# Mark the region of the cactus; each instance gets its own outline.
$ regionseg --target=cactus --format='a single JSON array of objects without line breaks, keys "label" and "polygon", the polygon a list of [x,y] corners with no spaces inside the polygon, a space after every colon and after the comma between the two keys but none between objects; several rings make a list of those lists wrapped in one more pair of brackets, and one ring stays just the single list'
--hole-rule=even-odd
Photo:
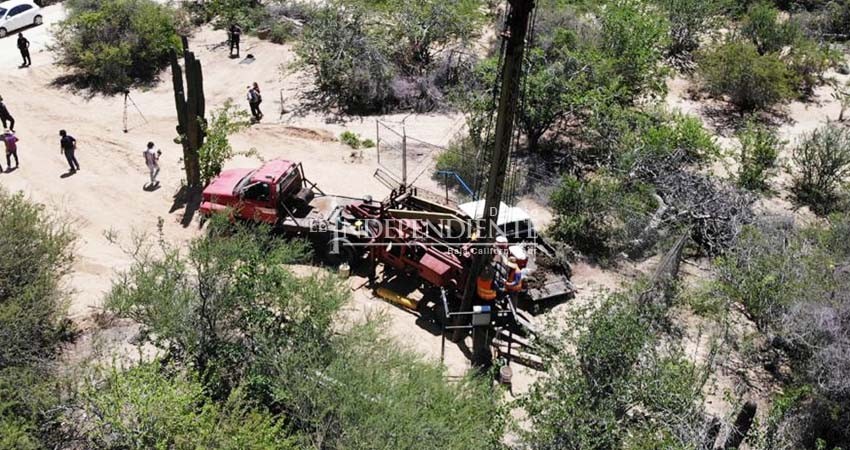
[{"label": "cactus", "polygon": [[184,63],[186,75],[186,86],[184,90],[183,72],[178,61],[177,52],[172,50],[171,61],[175,100],[178,118],[177,132],[183,148],[187,185],[193,189],[201,186],[199,155],[199,150],[204,141],[205,101],[203,90],[203,79],[201,63],[189,49],[187,39],[184,35],[182,39]]}]

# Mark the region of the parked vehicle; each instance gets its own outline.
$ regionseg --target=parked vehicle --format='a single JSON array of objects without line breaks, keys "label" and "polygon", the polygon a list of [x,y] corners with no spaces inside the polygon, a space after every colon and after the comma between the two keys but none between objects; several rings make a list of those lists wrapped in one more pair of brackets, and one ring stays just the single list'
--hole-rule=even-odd
[{"label": "parked vehicle", "polygon": [[15,31],[31,25],[41,25],[43,22],[42,9],[31,0],[11,0],[0,3],[0,39]]},{"label": "parked vehicle", "polygon": [[[326,194],[306,178],[301,163],[275,159],[256,169],[237,169],[224,171],[203,191],[200,212],[207,216],[218,212],[228,214],[234,219],[265,223],[286,234],[309,239],[330,264],[345,262],[352,266],[365,261],[417,278],[429,286],[444,289],[452,299],[462,296],[467,282],[474,254],[483,249],[471,235],[473,221],[480,217],[474,204],[462,205],[460,210],[433,203],[416,196],[415,188],[398,187],[386,200],[379,202],[368,197],[356,198]],[[554,249],[538,236],[527,213],[518,208],[503,205],[498,225],[510,238],[511,250],[521,256],[523,267],[533,281],[523,295],[529,309],[538,309],[540,302],[562,299],[574,293],[567,269],[555,264],[540,264],[541,258],[556,261]]]},{"label": "parked vehicle", "polygon": [[[225,212],[236,219],[264,223],[285,234],[309,239],[323,252],[329,262],[334,262],[353,259],[354,255],[348,244],[361,241],[369,237],[360,222],[347,211],[347,206],[355,203],[368,204],[378,203],[368,198],[356,198],[326,194],[304,176],[303,166],[299,163],[283,160],[272,160],[255,169],[234,169],[224,171],[204,189],[199,212],[206,216],[219,212]],[[340,254],[340,241],[343,248]]]}]

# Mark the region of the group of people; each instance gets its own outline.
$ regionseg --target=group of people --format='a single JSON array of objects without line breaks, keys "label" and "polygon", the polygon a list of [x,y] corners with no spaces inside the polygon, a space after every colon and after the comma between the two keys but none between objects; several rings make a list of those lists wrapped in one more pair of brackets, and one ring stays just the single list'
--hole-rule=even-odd
[{"label": "group of people", "polygon": [[524,270],[527,263],[527,256],[522,246],[517,245],[511,246],[506,237],[501,235],[496,238],[496,251],[492,263],[488,265],[476,279],[476,291],[478,298],[486,302],[491,302],[503,295],[516,307],[520,294],[528,288]]},{"label": "group of people", "polygon": [[[3,141],[6,153],[7,171],[12,171],[11,160],[15,160],[15,169],[19,168],[18,147],[19,138],[15,134],[15,120],[0,96],[0,118],[4,131],[0,137]],[[73,174],[80,170],[80,165],[76,157],[77,140],[63,129],[59,131],[60,141],[60,152],[65,157],[69,167],[69,173]],[[158,150],[153,142],[148,142],[143,154],[145,164],[149,172],[151,187],[159,185],[157,178],[160,171],[159,161],[162,151]],[[264,117],[259,105],[263,102],[259,84],[255,82],[247,88],[247,99],[254,122],[258,122]],[[23,36],[23,32],[18,34],[17,46],[23,59],[21,67],[27,67],[32,64],[29,52],[30,42]],[[229,38],[231,57],[235,49],[236,57],[239,57],[239,46],[242,30],[238,25],[234,24],[229,29]],[[0,171],[4,171],[2,165],[0,165]]]},{"label": "group of people", "polygon": [[[258,85],[255,81],[252,85],[247,87],[247,99],[254,122],[258,122],[262,119],[263,115],[260,109],[260,105],[262,102],[262,96]],[[238,24],[232,23],[228,29],[228,40],[230,51],[230,57],[237,58],[240,56],[240,45],[242,30]]]}]

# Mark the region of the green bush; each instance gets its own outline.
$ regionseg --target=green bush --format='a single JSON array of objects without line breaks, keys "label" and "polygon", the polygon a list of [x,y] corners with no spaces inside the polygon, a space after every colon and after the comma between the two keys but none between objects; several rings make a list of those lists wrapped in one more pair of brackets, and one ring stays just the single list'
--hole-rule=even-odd
[{"label": "green bush", "polygon": [[143,334],[162,350],[174,368],[109,378],[106,385],[84,397],[85,411],[106,411],[105,419],[92,418],[103,435],[93,434],[96,444],[113,435],[123,445],[144,438],[142,447],[173,446],[186,439],[190,448],[229,444],[227,448],[262,447],[280,436],[282,422],[298,448],[348,449],[353,448],[420,448],[423,442],[440,449],[490,448],[501,440],[504,424],[489,382],[471,379],[446,384],[442,367],[425,361],[377,332],[379,324],[370,321],[338,327],[338,314],[348,295],[335,276],[319,274],[302,278],[293,274],[288,265],[304,256],[304,247],[283,241],[263,230],[213,221],[210,235],[194,240],[187,251],[166,247],[156,254],[139,254],[133,267],[119,278],[105,302],[108,309],[142,323]]},{"label": "green bush", "polygon": [[310,69],[317,78],[316,91],[312,93],[318,107],[338,107],[348,113],[364,114],[402,109],[429,110],[443,103],[444,94],[452,77],[440,76],[454,69],[442,55],[445,48],[451,44],[468,42],[478,31],[482,16],[479,0],[464,0],[451,2],[403,0],[372,2],[351,0],[331,3],[319,8],[305,27],[296,48],[299,64]]},{"label": "green bush", "polygon": [[842,195],[842,188],[847,182],[850,175],[850,130],[833,125],[829,125],[805,135],[793,150],[792,189],[796,198],[800,203],[810,206],[815,213],[823,214],[828,213],[836,207]]},{"label": "green bush", "polygon": [[332,103],[351,113],[367,113],[391,109],[395,101],[390,83],[396,75],[396,69],[391,60],[386,56],[387,50],[384,43],[369,34],[366,29],[367,15],[363,9],[357,7],[347,10],[331,7],[318,9],[315,19],[304,30],[302,38],[296,46],[296,52],[301,62],[311,68],[316,75],[317,95],[321,101]]},{"label": "green bush", "polygon": [[288,42],[296,35],[296,31],[293,25],[289,22],[280,22],[278,23],[273,23],[269,28],[269,40],[274,43],[281,44]]},{"label": "green bush", "polygon": [[844,268],[850,261],[850,248],[847,244],[849,217],[846,213],[830,217],[830,222],[803,229],[767,222],[745,229],[732,252],[717,260],[716,268],[719,280],[714,296],[723,300],[741,303],[762,331],[771,337],[773,348],[759,356],[770,361],[770,365],[781,364],[792,371],[784,388],[790,397],[777,399],[762,434],[764,442],[759,448],[840,448],[850,441],[850,410],[847,406],[850,398],[850,386],[846,375],[850,362],[845,322],[850,318],[850,278]]},{"label": "green bush", "polygon": [[153,82],[168,63],[171,52],[180,50],[181,44],[177,31],[179,26],[174,9],[153,0],[69,0],[65,3],[68,16],[57,25],[54,48],[57,53],[58,63],[72,69],[71,81],[80,86],[108,93],[118,93],[137,85]]},{"label": "green bush", "polygon": [[772,175],[777,166],[777,159],[780,149],[785,143],[769,128],[750,122],[738,135],[741,146],[737,181],[739,186],[751,190],[762,191],[767,189],[767,178]]},{"label": "green bush", "polygon": [[347,145],[353,149],[367,148],[371,148],[375,147],[375,143],[369,139],[363,139],[356,133],[349,131],[344,131],[340,136],[340,140],[343,144]]},{"label": "green bush", "polygon": [[836,65],[837,61],[843,58],[827,47],[823,47],[811,39],[799,39],[792,47],[785,58],[788,67],[793,76],[794,89],[803,97],[811,97],[814,93],[814,89],[826,82],[825,72]]},{"label": "green bush", "polygon": [[592,312],[581,311],[570,318],[570,323],[583,324],[559,335],[546,337],[546,342],[551,348],[546,354],[550,367],[547,376],[535,382],[522,402],[532,426],[520,434],[528,448],[553,449],[615,449],[700,448],[706,418],[702,408],[701,369],[693,365],[676,346],[658,335],[666,314],[650,306],[643,297],[647,293],[639,286],[625,292],[606,295]]},{"label": "green bush", "polygon": [[204,387],[191,372],[164,371],[160,362],[154,361],[123,371],[116,369],[95,372],[81,388],[69,409],[72,413],[65,417],[65,427],[78,443],[86,448],[111,449],[173,448],[178,449],[203,448],[240,449],[293,449],[298,448],[281,420],[247,402],[241,392],[236,392],[223,402],[215,402],[204,393]]},{"label": "green bush", "polygon": [[229,136],[242,130],[250,125],[247,112],[238,109],[228,100],[220,109],[212,113],[211,120],[204,125],[205,139],[198,153],[201,172],[201,180],[206,185],[215,177],[220,174],[224,164],[235,156],[239,155],[248,156],[254,152],[239,152],[234,150],[229,141]]},{"label": "green bush", "polygon": [[[481,163],[481,159],[487,157],[480,151],[480,147],[469,136],[460,136],[452,140],[446,149],[437,155],[435,163],[435,170],[453,172],[457,173],[472,189],[477,180],[480,185],[483,185],[487,176],[486,172],[487,165]],[[437,181],[443,183],[448,182],[448,186],[452,188],[458,188],[459,184],[453,176],[447,179],[443,176],[435,175]]]},{"label": "green bush", "polygon": [[794,95],[793,84],[793,75],[788,69],[783,61],[773,54],[760,55],[756,47],[749,42],[730,40],[703,54],[699,62],[699,71],[704,89],[717,98],[725,98],[742,112],[768,109],[778,103],[790,98]]},{"label": "green bush", "polygon": [[581,180],[572,176],[564,176],[560,185],[551,197],[550,202],[555,212],[555,221],[550,230],[554,237],[573,246],[584,253],[605,258],[628,249],[643,232],[649,223],[652,214],[658,206],[651,187],[641,184],[628,185],[613,177],[602,175],[588,180]]},{"label": "green bush", "polygon": [[644,2],[635,0],[618,0],[608,3],[602,10],[600,20],[601,21],[602,49],[613,61],[613,68],[620,80],[620,87],[624,95],[623,101],[628,104],[645,94],[655,95],[666,92],[666,70],[661,63],[668,42],[669,26],[666,20],[657,10]]},{"label": "green bush", "polygon": [[753,43],[762,55],[781,51],[785,47],[794,44],[802,36],[801,32],[794,22],[779,20],[779,10],[768,2],[759,2],[749,8],[742,24],[741,33]]},{"label": "green bush", "polygon": [[666,11],[670,25],[670,38],[667,50],[667,56],[675,58],[689,58],[700,46],[700,42],[705,32],[710,31],[715,22],[714,18],[720,11],[720,2],[713,0],[657,0],[658,4]]},{"label": "green bush", "polygon": [[0,311],[0,449],[24,449],[51,448],[61,443],[50,434],[51,412],[60,401],[58,384],[54,378],[52,367],[60,344],[69,337],[71,331],[65,317],[66,293],[61,285],[62,277],[69,273],[73,259],[73,235],[68,225],[41,206],[29,202],[22,193],[10,194],[0,186],[0,226],[5,232],[0,235]]}]

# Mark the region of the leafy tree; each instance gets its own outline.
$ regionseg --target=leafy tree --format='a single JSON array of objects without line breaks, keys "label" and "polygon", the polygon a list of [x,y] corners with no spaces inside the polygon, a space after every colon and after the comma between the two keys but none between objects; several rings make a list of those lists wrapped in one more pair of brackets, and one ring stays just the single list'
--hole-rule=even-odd
[{"label": "leafy tree", "polygon": [[[276,435],[284,419],[298,448],[419,448],[423,441],[441,448],[489,447],[501,440],[503,422],[488,385],[472,379],[456,383],[445,383],[442,368],[426,362],[376,332],[376,323],[338,324],[338,312],[347,295],[333,276],[296,277],[286,265],[303,256],[303,247],[281,241],[263,231],[213,221],[213,234],[193,241],[186,253],[165,246],[160,257],[141,251],[134,266],[118,280],[105,305],[111,310],[141,322],[146,336],[165,352],[165,358],[181,370],[197,374],[199,382],[177,392],[171,380],[154,397],[170,405],[159,409],[156,402],[132,402],[130,412],[105,425],[123,430],[138,420],[153,427],[152,437],[166,442],[183,435],[184,424],[200,422],[196,444],[203,444],[207,407],[222,412],[225,425],[231,416],[238,424],[247,421],[245,433],[257,432],[257,446],[267,441],[266,436]],[[106,404],[138,388],[131,378],[128,387],[106,397]],[[231,408],[232,398],[245,399],[245,409]],[[156,427],[172,427],[178,427],[174,432],[159,433]],[[186,406],[215,402],[197,411]],[[153,381],[156,386],[163,375],[156,373]],[[210,399],[196,397],[196,392],[204,392]],[[150,407],[162,412],[145,414]],[[130,428],[129,438],[138,435]],[[268,417],[262,407],[274,413]]]},{"label": "leafy tree", "polygon": [[779,10],[769,2],[762,1],[750,7],[744,19],[740,32],[755,45],[761,55],[778,52],[785,47],[793,44],[801,38],[801,33],[795,23],[787,21],[779,22]]},{"label": "leafy tree", "polygon": [[170,53],[181,48],[178,32],[179,25],[173,8],[151,0],[69,0],[66,4],[67,17],[59,23],[55,33],[55,47],[59,64],[72,69],[72,81],[81,86],[108,93],[118,93],[137,85],[151,83],[168,63]]},{"label": "leafy tree", "polygon": [[171,357],[184,363],[203,377],[204,383],[211,390],[225,396],[245,374],[262,345],[275,345],[285,349],[300,341],[320,343],[328,341],[330,320],[344,298],[330,278],[314,277],[300,280],[284,265],[304,258],[304,246],[287,244],[264,233],[258,233],[239,227],[228,237],[218,236],[220,224],[212,222],[213,237],[200,238],[192,242],[187,253],[166,246],[162,248],[163,258],[155,258],[144,251],[138,252],[133,268],[121,276],[106,299],[105,306],[119,315],[143,323],[155,344],[168,351]]},{"label": "leafy tree", "polygon": [[56,441],[51,437],[50,412],[59,401],[58,387],[51,366],[59,345],[68,338],[71,331],[69,324],[65,319],[66,293],[61,285],[62,277],[69,273],[73,259],[74,236],[65,222],[49,213],[44,207],[28,201],[22,193],[11,194],[0,187],[0,226],[5,231],[0,237],[0,251],[4,255],[0,262],[0,400],[0,449],[33,449],[52,446]]},{"label": "leafy tree", "polygon": [[282,420],[275,417],[267,411],[251,405],[240,391],[236,391],[223,402],[215,402],[204,393],[204,385],[191,373],[178,370],[174,373],[163,371],[160,362],[153,361],[125,370],[115,368],[93,371],[70,406],[65,425],[65,433],[87,448],[110,449],[172,448],[177,449],[211,448],[232,449],[292,449],[297,448]]},{"label": "leafy tree", "polygon": [[658,4],[666,11],[670,25],[670,38],[667,50],[667,56],[674,58],[682,58],[689,59],[700,46],[700,40],[706,32],[711,30],[715,22],[714,18],[720,11],[720,2],[713,0],[658,0]]},{"label": "leafy tree", "polygon": [[659,94],[666,91],[666,70],[660,63],[664,55],[669,32],[669,24],[655,9],[641,1],[633,0],[619,0],[608,3],[602,10],[600,19],[601,23],[602,49],[612,59],[615,72],[620,78],[620,86],[623,92],[625,102],[630,103],[643,94]]},{"label": "leafy tree", "polygon": [[[600,306],[593,312],[581,311],[572,323],[587,324],[581,329],[556,336],[547,336],[548,356],[551,363],[549,375],[534,383],[523,402],[533,427],[521,436],[531,448],[585,449],[638,448],[697,448],[702,444],[705,417],[701,407],[702,399],[700,391],[703,381],[700,369],[688,362],[674,344],[664,349],[659,344],[659,330],[664,319],[664,310],[642,300],[641,288],[637,286],[628,291],[603,297]],[[575,354],[565,349],[575,347]]]},{"label": "leafy tree", "polygon": [[218,111],[213,113],[210,121],[205,124],[205,140],[198,153],[199,159],[201,180],[206,185],[215,177],[219,175],[225,163],[237,155],[250,155],[254,152],[238,152],[233,149],[229,141],[229,136],[242,130],[249,126],[248,113],[235,107],[231,101],[227,101]]},{"label": "leafy tree", "polygon": [[741,146],[738,174],[738,184],[742,187],[752,190],[767,190],[766,180],[776,168],[779,151],[785,144],[772,130],[751,121],[738,135]]},{"label": "leafy tree", "polygon": [[312,352],[286,354],[283,348],[273,357],[272,396],[305,433],[302,440],[303,447],[338,449],[378,449],[393,448],[414,450],[423,446],[448,449],[499,448],[505,422],[504,414],[489,380],[466,378],[447,384],[442,367],[427,362],[376,331],[381,322],[367,322],[334,339],[329,350],[316,347]]},{"label": "leafy tree", "polygon": [[320,105],[338,107],[349,113],[362,114],[402,109],[429,110],[441,104],[444,91],[450,81],[445,72],[451,68],[441,53],[450,44],[464,43],[477,33],[481,18],[480,3],[476,0],[465,0],[453,2],[398,0],[374,2],[352,0],[332,3],[319,9],[307,24],[296,48],[300,64],[311,69],[317,77],[317,90],[314,94]]},{"label": "leafy tree", "polygon": [[387,16],[386,20],[393,25],[387,31],[375,30],[381,33],[387,32],[395,54],[394,60],[399,66],[402,72],[408,75],[423,75],[435,63],[435,53],[442,51],[445,47],[458,41],[464,42],[470,40],[476,36],[484,18],[479,0],[461,0],[448,2],[413,0],[388,0],[383,3]]},{"label": "leafy tree", "polygon": [[518,126],[527,139],[528,150],[533,153],[537,150],[540,142],[544,135],[558,125],[560,121],[570,118],[583,108],[583,95],[588,89],[589,68],[567,53],[557,58],[547,58],[542,49],[531,49],[528,55],[526,64],[528,68],[523,80],[522,93],[522,107],[517,116]]},{"label": "leafy tree", "polygon": [[556,214],[555,221],[550,231],[556,239],[563,241],[588,254],[606,257],[628,249],[634,239],[640,235],[648,224],[652,213],[658,206],[651,187],[643,184],[630,185],[610,176],[601,175],[587,180],[581,180],[572,176],[564,176],[560,185],[549,200]]},{"label": "leafy tree", "polygon": [[704,89],[718,98],[725,98],[743,113],[758,110],[768,109],[776,104],[793,96],[792,75],[782,60],[772,54],[760,55],[754,45],[748,42],[730,40],[705,53],[699,61],[699,70]]},{"label": "leafy tree", "polygon": [[320,100],[324,103],[332,103],[351,113],[365,113],[385,110],[391,108],[394,101],[390,83],[396,75],[396,69],[387,55],[388,51],[384,42],[369,34],[366,27],[367,15],[363,9],[356,6],[346,9],[330,6],[318,10],[314,19],[304,31],[302,38],[296,46],[296,52],[301,62],[314,70]]}]

